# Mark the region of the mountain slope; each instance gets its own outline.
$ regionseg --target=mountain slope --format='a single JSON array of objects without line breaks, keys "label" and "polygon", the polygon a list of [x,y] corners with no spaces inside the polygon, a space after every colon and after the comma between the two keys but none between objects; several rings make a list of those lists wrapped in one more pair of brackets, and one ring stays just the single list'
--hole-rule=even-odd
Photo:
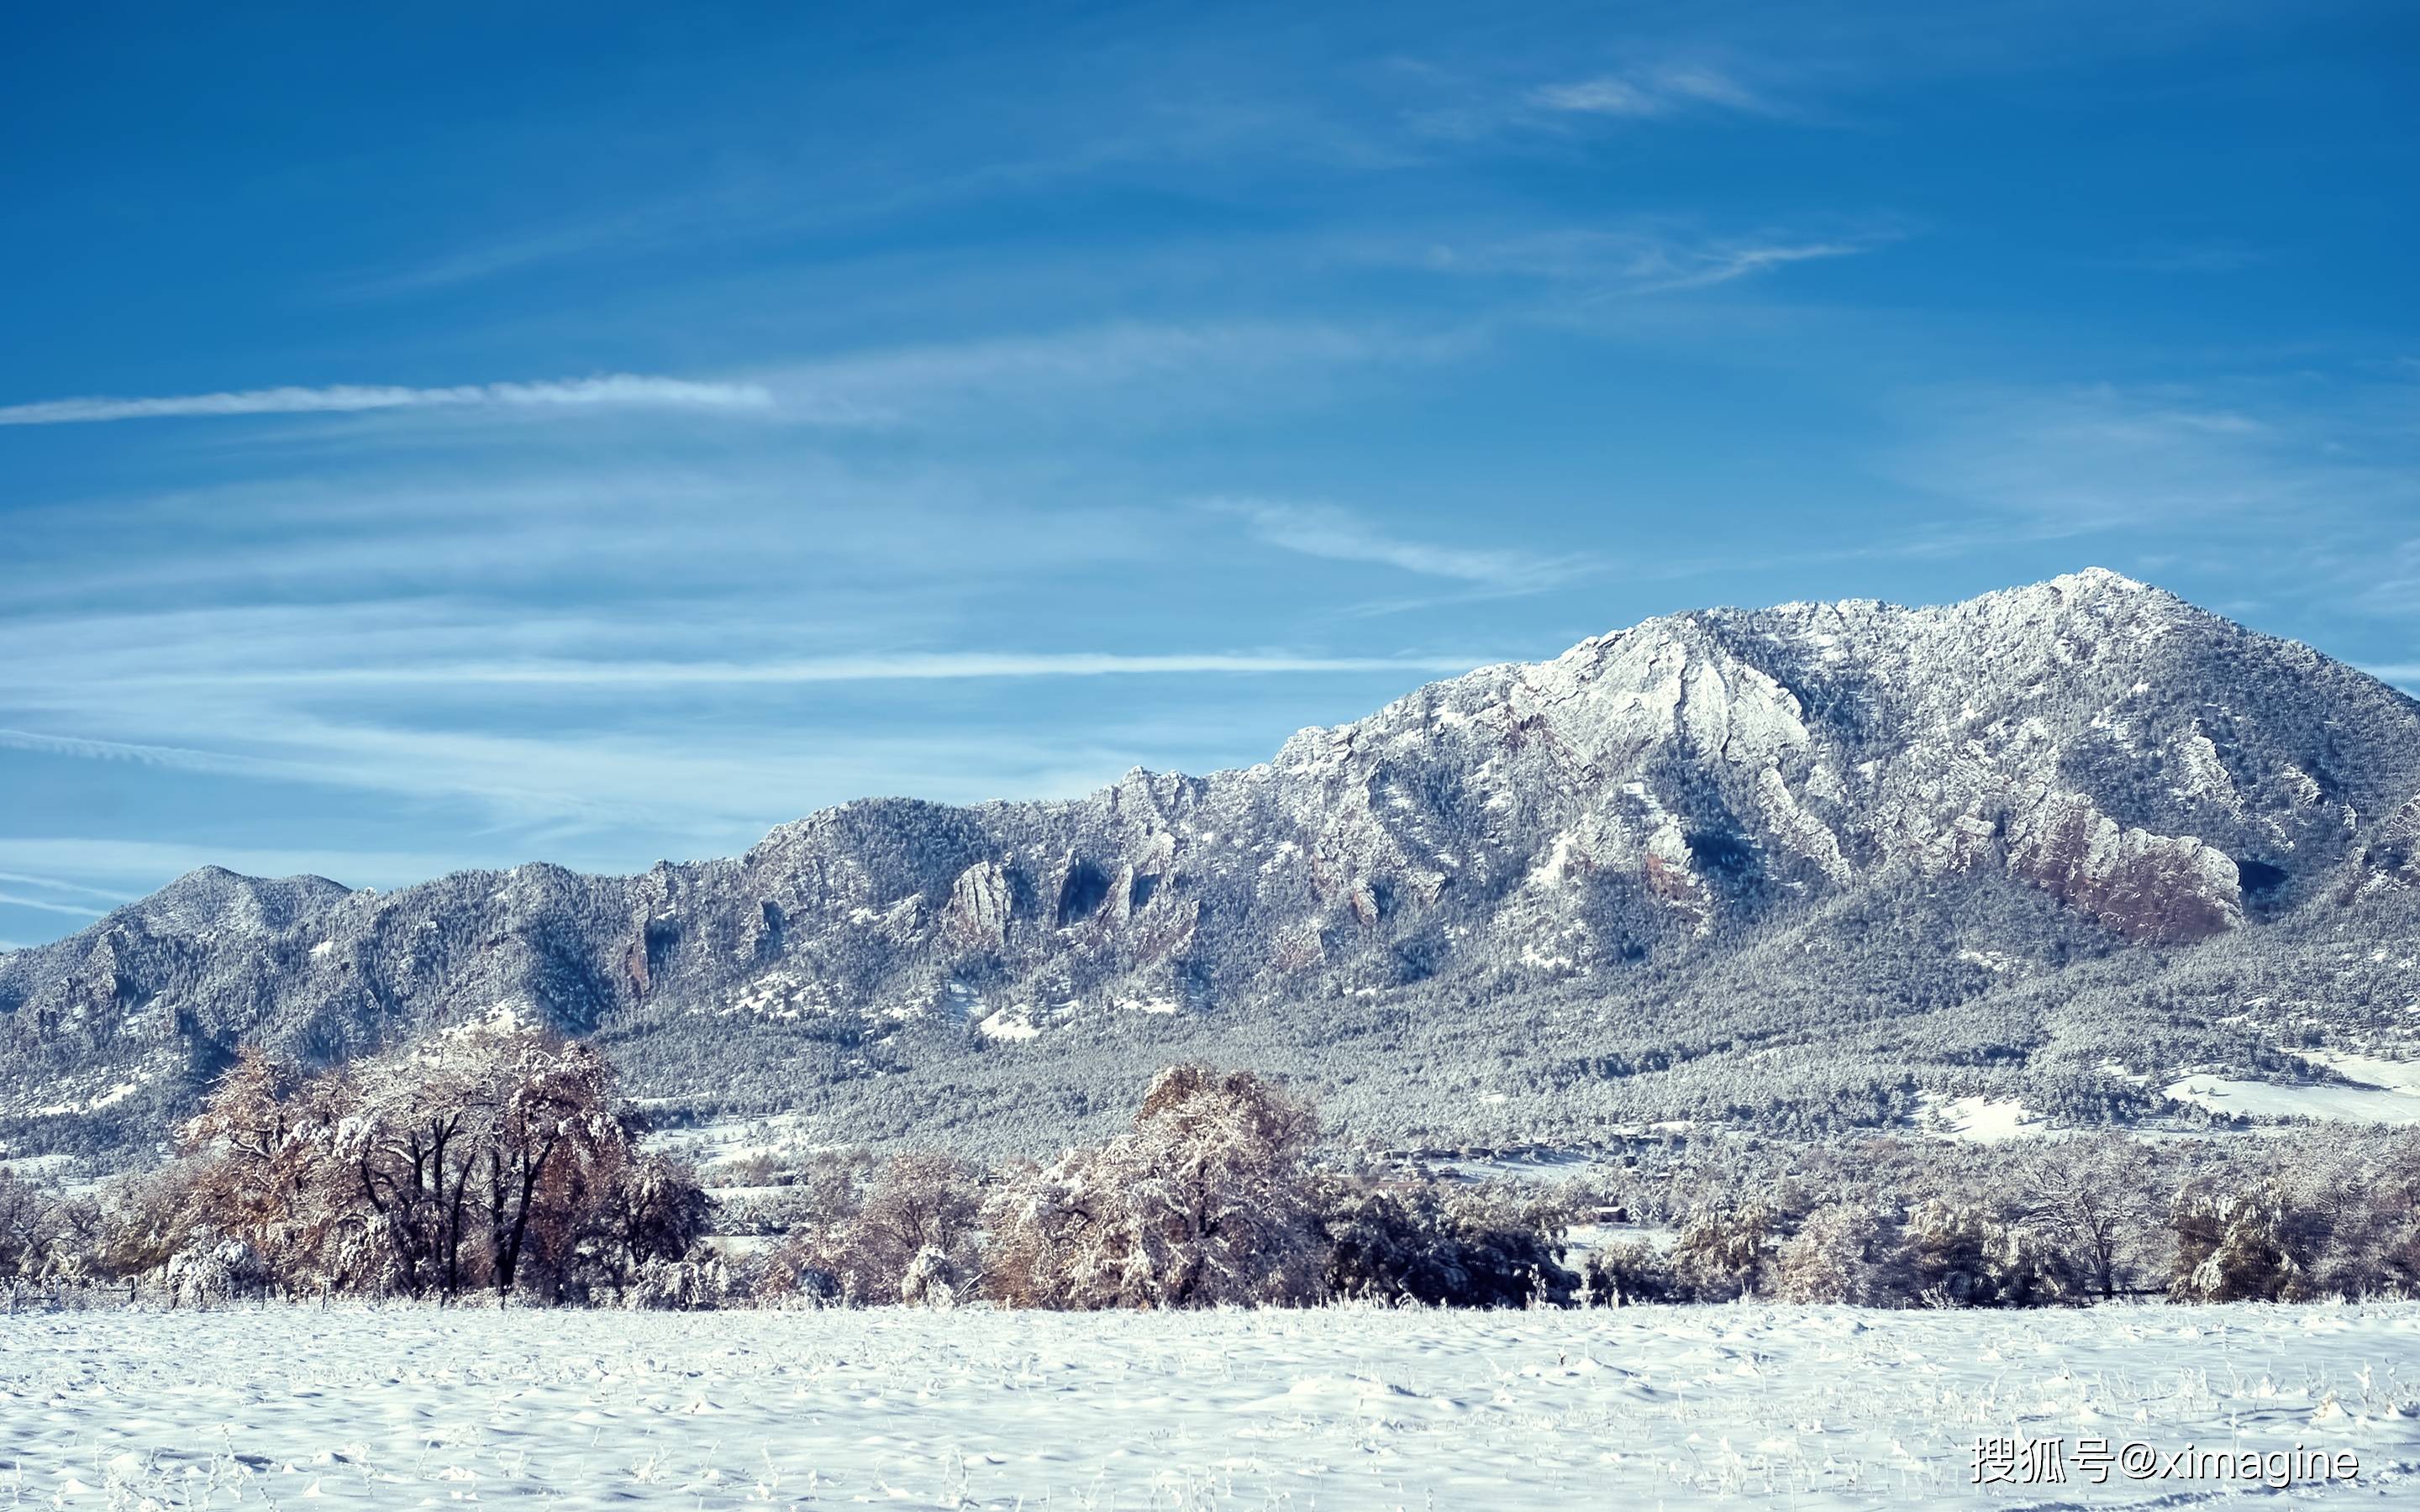
[{"label": "mountain slope", "polygon": [[[675,1111],[792,1111],[830,1138],[906,1138],[948,1124],[1008,1145],[1045,1145],[1124,1099],[1133,1077],[1176,1054],[1218,1055],[1309,1076],[1355,1132],[1391,1137],[1573,1135],[1611,1120],[1710,1116],[1825,1129],[1903,1118],[1921,1091],[2001,1090],[2078,1115],[2139,1104],[2141,1080],[2187,1068],[2280,1066],[2279,1035],[2337,1032],[2372,1044],[2411,997],[2420,879],[2420,703],[2301,645],[2259,636],[2157,590],[2098,569],[1943,608],[1850,603],[1678,614],[1584,642],[1549,663],[1494,666],[1422,688],[1361,721],[1296,733],[1267,764],[1199,778],[1138,771],[1082,801],[950,808],[892,798],[852,803],[778,828],[742,857],[597,878],[542,866],[458,874],[388,894],[201,872],[60,943],[0,957],[0,1136],[18,1149],[150,1140],[238,1042],[258,1040],[322,1063],[504,1004],[599,1040]],[[2239,985],[2272,973],[2284,995]]]}]

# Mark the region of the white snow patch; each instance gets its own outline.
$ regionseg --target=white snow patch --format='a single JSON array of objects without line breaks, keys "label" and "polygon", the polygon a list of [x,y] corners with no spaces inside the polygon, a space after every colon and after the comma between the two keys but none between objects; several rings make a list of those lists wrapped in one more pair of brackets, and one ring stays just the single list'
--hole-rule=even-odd
[{"label": "white snow patch", "polygon": [[2000,951],[1962,949],[1957,953],[1957,960],[1978,965],[1997,975],[2022,969],[2023,963],[2018,958]]},{"label": "white snow patch", "polygon": [[2308,1053],[2306,1058],[2326,1066],[2352,1081],[2420,1098],[2420,1060],[2397,1060],[2330,1051]]},{"label": "white snow patch", "polygon": [[1933,1092],[1920,1092],[1918,1122],[1929,1130],[1954,1140],[1980,1143],[1993,1143],[2043,1132],[2047,1120],[2028,1114],[2019,1100],[1995,1100],[1975,1095],[1946,1100]]},{"label": "white snow patch", "polygon": [[1032,1021],[1029,1007],[1019,1006],[997,1010],[977,1023],[977,1029],[985,1037],[996,1041],[1029,1041],[1038,1037],[1040,1030]]},{"label": "white snow patch", "polygon": [[[2410,1086],[2293,1084],[2227,1078],[2196,1072],[2166,1087],[2168,1096],[2222,1113],[2255,1119],[2304,1119],[2382,1125],[2420,1125],[2420,1088]],[[2349,1067],[2339,1067],[2348,1075],[2358,1074]]]}]

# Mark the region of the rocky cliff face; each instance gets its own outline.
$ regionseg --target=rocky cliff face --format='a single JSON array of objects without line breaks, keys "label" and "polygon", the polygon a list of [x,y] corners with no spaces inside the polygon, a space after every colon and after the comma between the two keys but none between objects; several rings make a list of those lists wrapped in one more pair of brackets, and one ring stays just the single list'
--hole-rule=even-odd
[{"label": "rocky cliff face", "polygon": [[[668,1096],[737,1083],[822,1087],[1012,1044],[1043,1084],[1050,1056],[1156,1019],[1235,1031],[1410,992],[1511,1014],[1528,999],[1626,1001],[1769,943],[1864,895],[2027,898],[2063,923],[2056,952],[2177,949],[2420,882],[2420,704],[2304,647],[2258,637],[2157,590],[2096,570],[1941,609],[1849,603],[1680,614],[1586,641],[1548,663],[1488,667],[1419,690],[1361,721],[1297,733],[1266,764],[1199,778],[1137,771],[1084,801],[952,808],[892,799],[853,803],[778,828],[743,857],[597,878],[542,866],[452,876],[388,894],[200,872],[69,940],[0,958],[0,1084],[20,1144],[81,1119],[137,1129],[170,1115],[232,1044],[255,1038],[326,1061],[503,1003],[613,1043]],[[2034,960],[2049,925],[2020,938],[1933,942],[1940,952]]]}]

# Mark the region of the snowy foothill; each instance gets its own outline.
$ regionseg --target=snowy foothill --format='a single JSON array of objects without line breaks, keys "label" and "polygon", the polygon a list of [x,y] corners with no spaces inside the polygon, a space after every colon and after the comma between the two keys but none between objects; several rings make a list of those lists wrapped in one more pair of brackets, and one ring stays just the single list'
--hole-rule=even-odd
[{"label": "snowy foothill", "polygon": [[[379,1507],[532,1499],[570,1505],[891,1504],[944,1507],[1528,1507],[2169,1505],[2274,1491],[2230,1476],[2110,1472],[2099,1486],[2078,1451],[2090,1440],[2176,1452],[2355,1457],[2353,1480],[2296,1479],[2286,1500],[2404,1504],[2420,1490],[2420,1381],[2401,1373],[2420,1350],[2420,1304],[2357,1305],[2138,1305],[2002,1313],[1734,1305],[1489,1313],[1377,1308],[1087,1314],[888,1309],[690,1314],[354,1305],[19,1314],[0,1322],[0,1493],[32,1505],[225,1507],[317,1503]],[[1977,1485],[1978,1443],[2060,1443],[2064,1483],[2029,1485],[2002,1458],[1993,1484]]]}]

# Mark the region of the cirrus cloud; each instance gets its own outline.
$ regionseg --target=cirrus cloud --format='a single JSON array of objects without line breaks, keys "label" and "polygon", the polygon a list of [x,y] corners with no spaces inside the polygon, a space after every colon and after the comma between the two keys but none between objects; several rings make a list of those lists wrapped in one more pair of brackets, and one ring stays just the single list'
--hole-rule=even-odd
[{"label": "cirrus cloud", "polygon": [[1766,116],[1780,114],[1777,106],[1728,73],[1706,67],[1669,65],[1653,69],[1603,75],[1534,88],[1528,97],[1531,106],[1559,113],[1637,118],[1667,116],[1687,111],[1711,109]]},{"label": "cirrus cloud", "polygon": [[34,402],[0,408],[0,425],[25,425],[90,423],[169,417],[214,417],[470,407],[574,409],[595,407],[762,410],[773,407],[773,394],[759,384],[702,381],[653,376],[615,374],[576,379],[425,387],[381,385],[288,386],[180,395],[140,397],[89,396]]}]

